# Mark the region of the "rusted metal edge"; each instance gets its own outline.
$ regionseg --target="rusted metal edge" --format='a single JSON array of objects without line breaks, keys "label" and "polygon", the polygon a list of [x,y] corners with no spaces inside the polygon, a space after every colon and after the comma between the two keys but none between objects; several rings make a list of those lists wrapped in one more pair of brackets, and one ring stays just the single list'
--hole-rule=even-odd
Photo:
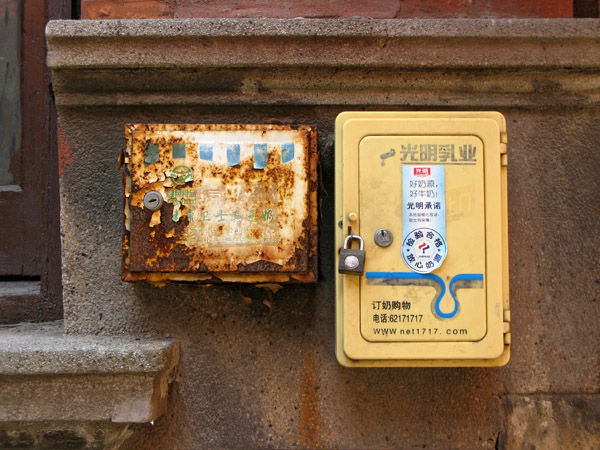
[{"label": "rusted metal edge", "polygon": [[253,283],[272,282],[281,283],[316,282],[318,277],[318,170],[317,129],[300,125],[222,125],[212,124],[194,125],[190,124],[168,125],[170,127],[176,126],[183,130],[217,130],[227,127],[258,131],[271,130],[299,130],[307,133],[308,141],[308,167],[307,218],[302,225],[305,235],[305,255],[299,257],[304,258],[305,263],[301,264],[307,270],[280,272],[266,272],[260,269],[269,265],[267,260],[265,265],[259,261],[247,267],[239,267],[240,272],[224,272],[204,270],[190,271],[156,271],[132,270],[130,262],[131,238],[130,228],[131,190],[131,167],[133,132],[145,129],[164,129],[165,125],[131,125],[126,125],[126,149],[123,153],[124,181],[124,224],[122,266],[122,281],[144,281],[157,285],[163,285],[167,283],[187,283],[202,284],[225,283]]}]

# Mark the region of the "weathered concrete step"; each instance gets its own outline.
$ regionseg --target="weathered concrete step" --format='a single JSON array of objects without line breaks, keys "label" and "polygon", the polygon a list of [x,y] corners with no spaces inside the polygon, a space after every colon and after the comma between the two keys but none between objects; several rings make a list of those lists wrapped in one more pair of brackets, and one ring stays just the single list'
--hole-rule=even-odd
[{"label": "weathered concrete step", "polygon": [[23,324],[18,326],[0,328],[0,422],[65,421],[108,421],[126,423],[151,422],[164,413],[167,406],[168,387],[179,359],[179,344],[168,340],[142,340],[132,337],[78,336],[63,335],[61,322],[50,324]]}]

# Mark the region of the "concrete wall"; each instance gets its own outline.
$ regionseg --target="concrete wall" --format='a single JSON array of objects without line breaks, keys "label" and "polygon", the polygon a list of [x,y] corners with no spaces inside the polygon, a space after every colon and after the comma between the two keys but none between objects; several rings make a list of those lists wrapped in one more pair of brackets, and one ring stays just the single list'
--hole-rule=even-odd
[{"label": "concrete wall", "polygon": [[[600,84],[600,28],[597,21],[315,21],[273,21],[261,19],[142,22],[55,22],[47,29],[61,129],[67,140],[62,146],[61,206],[65,327],[67,334],[118,335],[174,338],[182,344],[179,376],[171,386],[168,413],[151,425],[133,425],[133,433],[122,448],[141,449],[245,448],[597,448],[600,444],[599,240],[600,186],[600,123],[598,91]],[[498,110],[508,118],[509,206],[512,359],[504,368],[403,369],[346,369],[337,364],[334,353],[333,150],[326,147],[339,111],[366,110]],[[129,123],[265,123],[306,124],[318,127],[322,166],[319,284],[284,287],[271,298],[264,289],[247,286],[200,287],[171,285],[161,288],[121,282],[122,188],[115,162],[124,143],[124,124]]]}]

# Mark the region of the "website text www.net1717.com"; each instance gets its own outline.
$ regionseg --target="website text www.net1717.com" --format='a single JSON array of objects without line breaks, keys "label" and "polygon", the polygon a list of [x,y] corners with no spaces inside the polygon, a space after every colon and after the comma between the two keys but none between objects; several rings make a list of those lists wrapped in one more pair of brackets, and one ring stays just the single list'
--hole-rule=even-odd
[{"label": "website text www.net1717.com", "polygon": [[431,328],[410,328],[406,329],[388,328],[373,328],[373,333],[376,335],[386,336],[395,335],[435,335],[444,334],[449,336],[464,335],[468,335],[468,329],[452,328],[445,329]]}]

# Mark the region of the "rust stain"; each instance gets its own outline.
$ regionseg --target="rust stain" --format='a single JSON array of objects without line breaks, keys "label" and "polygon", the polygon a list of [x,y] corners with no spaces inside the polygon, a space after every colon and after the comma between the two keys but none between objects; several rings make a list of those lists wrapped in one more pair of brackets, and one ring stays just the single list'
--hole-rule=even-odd
[{"label": "rust stain", "polygon": [[301,448],[317,448],[321,447],[319,438],[320,434],[320,427],[322,420],[320,406],[320,388],[316,374],[316,368],[314,362],[310,357],[304,361],[301,382],[299,414],[299,443]]},{"label": "rust stain", "polygon": [[59,176],[63,176],[64,166],[69,165],[73,163],[73,150],[67,138],[60,127],[57,130],[58,150]]},{"label": "rust stain", "polygon": [[[259,125],[127,125],[126,130],[127,148],[124,153],[126,180],[126,221],[124,245],[123,276],[124,281],[145,281],[162,284],[166,281],[211,283],[236,281],[253,282],[315,282],[317,277],[317,254],[318,224],[317,220],[318,162],[316,130],[306,126]],[[158,191],[165,200],[160,210],[154,213],[144,208],[143,199],[149,191]],[[264,148],[262,155],[257,156],[257,146]]]}]

